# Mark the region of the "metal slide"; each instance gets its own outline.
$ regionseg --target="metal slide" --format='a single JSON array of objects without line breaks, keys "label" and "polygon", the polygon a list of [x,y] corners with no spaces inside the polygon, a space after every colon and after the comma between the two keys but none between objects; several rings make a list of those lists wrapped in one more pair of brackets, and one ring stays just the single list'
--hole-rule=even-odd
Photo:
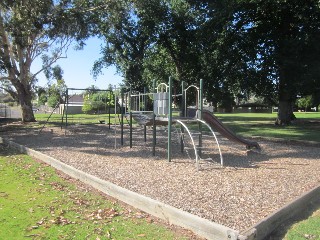
[{"label": "metal slide", "polygon": [[246,146],[247,149],[256,148],[257,150],[261,150],[260,145],[256,142],[247,140],[243,138],[238,136],[229,129],[218,119],[212,114],[208,111],[207,110],[203,110],[202,115],[203,120],[209,124],[211,128],[215,129],[218,132],[223,136],[232,141]]}]

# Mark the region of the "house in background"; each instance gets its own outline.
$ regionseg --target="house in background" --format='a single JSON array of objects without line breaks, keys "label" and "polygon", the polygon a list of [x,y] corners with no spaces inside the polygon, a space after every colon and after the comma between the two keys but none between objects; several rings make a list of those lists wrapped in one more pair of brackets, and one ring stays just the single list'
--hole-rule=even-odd
[{"label": "house in background", "polygon": [[270,106],[258,103],[244,103],[246,104],[241,104],[234,107],[233,110],[234,113],[272,113],[272,107]]},{"label": "house in background", "polygon": [[69,104],[60,104],[59,109],[59,114],[63,114],[65,106],[66,107],[67,107],[68,114],[78,114],[83,113],[82,108],[84,104],[84,95],[82,94],[78,94],[80,95],[73,95],[69,98],[68,103]]}]

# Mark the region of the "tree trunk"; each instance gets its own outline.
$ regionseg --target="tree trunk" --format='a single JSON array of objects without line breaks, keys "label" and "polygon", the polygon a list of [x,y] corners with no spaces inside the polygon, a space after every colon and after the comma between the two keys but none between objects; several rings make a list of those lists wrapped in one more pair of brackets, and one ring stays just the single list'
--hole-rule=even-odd
[{"label": "tree trunk", "polygon": [[292,121],[296,119],[295,115],[293,113],[293,105],[295,101],[297,93],[296,84],[299,80],[292,70],[292,66],[284,61],[283,62],[282,56],[286,56],[286,47],[281,43],[279,46],[279,51],[280,59],[278,63],[279,71],[279,77],[278,94],[279,100],[278,113],[277,118],[275,122],[276,125],[286,125],[291,124]]},{"label": "tree trunk", "polygon": [[22,122],[34,122],[36,121],[34,115],[32,107],[32,95],[30,91],[24,89],[23,85],[21,85],[18,90],[19,102],[21,107],[22,117]]},{"label": "tree trunk", "polygon": [[31,104],[31,106],[27,103],[25,102],[22,106],[21,104],[22,116],[22,122],[36,122],[33,111],[32,106]]},{"label": "tree trunk", "polygon": [[275,122],[276,125],[287,125],[291,123],[292,121],[292,120],[296,119],[295,115],[293,113],[292,101],[286,100],[280,100],[278,108],[278,112],[276,121]]}]

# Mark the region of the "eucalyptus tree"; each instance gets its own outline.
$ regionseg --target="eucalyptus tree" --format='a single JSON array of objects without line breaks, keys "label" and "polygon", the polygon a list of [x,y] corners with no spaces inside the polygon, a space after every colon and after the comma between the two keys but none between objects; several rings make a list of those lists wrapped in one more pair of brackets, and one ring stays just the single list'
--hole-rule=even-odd
[{"label": "eucalyptus tree", "polygon": [[[0,83],[10,83],[5,86],[1,85],[20,103],[22,114],[22,122],[28,122],[35,121],[34,115],[32,109],[32,87],[39,73],[47,69],[59,59],[66,56],[66,51],[74,39],[79,39],[86,36],[87,31],[86,26],[82,20],[81,12],[77,12],[73,0],[14,0],[1,0],[0,6]],[[41,57],[43,60],[43,67],[34,73],[30,72],[31,66],[35,59]]]}]

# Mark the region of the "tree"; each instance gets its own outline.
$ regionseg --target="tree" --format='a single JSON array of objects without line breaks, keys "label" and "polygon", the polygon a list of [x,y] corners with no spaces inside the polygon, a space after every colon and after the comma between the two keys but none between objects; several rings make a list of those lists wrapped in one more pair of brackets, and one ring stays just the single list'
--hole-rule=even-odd
[{"label": "tree", "polygon": [[144,69],[143,65],[146,49],[152,44],[153,34],[155,27],[154,23],[148,14],[158,1],[154,0],[150,1],[119,1],[114,0],[109,2],[109,12],[103,9],[92,12],[94,19],[96,29],[95,33],[101,38],[105,40],[105,44],[102,48],[102,57],[96,61],[93,70],[94,74],[96,75],[100,73],[102,68],[114,65],[124,78],[126,83],[129,83],[135,86],[138,90],[142,90],[146,83],[144,81],[142,77]]},{"label": "tree", "polygon": [[[289,124],[295,117],[293,113],[293,105],[298,94],[303,95],[310,94],[312,88],[319,84],[319,80],[320,59],[319,61],[320,48],[319,44],[320,38],[320,6],[317,0],[300,1],[294,0],[287,1],[267,0],[257,0],[253,1],[243,0],[237,0],[232,14],[233,19],[227,30],[226,46],[230,49],[228,57],[229,62],[236,72],[248,77],[240,81],[241,85],[245,84],[259,95],[264,95],[276,93],[279,109],[276,124]],[[232,53],[239,58],[232,57]]]},{"label": "tree", "polygon": [[114,95],[111,91],[101,91],[97,90],[93,91],[94,90],[89,90],[84,94],[85,98],[84,100],[84,104],[82,108],[83,112],[87,113],[94,112],[98,112],[98,113],[102,112],[106,112],[107,107],[110,108],[110,107],[114,107],[115,102]]},{"label": "tree", "polygon": [[305,112],[307,112],[307,109],[311,107],[312,107],[312,97],[313,96],[310,95],[297,99],[296,103],[298,107],[304,109]]},{"label": "tree", "polygon": [[45,105],[45,104],[47,101],[47,92],[45,88],[43,87],[36,87],[36,93],[38,100],[38,105]]},{"label": "tree", "polygon": [[[53,64],[60,58],[65,57],[65,53],[73,39],[80,39],[86,36],[86,32],[79,12],[72,8],[74,4],[72,0],[59,0],[55,1],[47,0],[18,0],[14,1],[8,0],[1,0],[0,5],[0,81],[9,82],[5,90],[18,100],[21,107],[22,115],[22,122],[28,122],[35,121],[34,115],[32,109],[32,85],[36,82],[36,78],[39,73],[45,70]],[[34,60],[42,55],[43,63],[43,68],[34,73],[29,72]]]},{"label": "tree", "polygon": [[[58,104],[62,104],[64,101],[65,96],[67,87],[64,80],[63,79],[63,71],[59,65],[57,65],[52,68],[46,70],[46,75],[48,79],[49,84],[48,91],[48,105],[53,108],[57,107]],[[51,83],[54,79],[55,83]]]}]

